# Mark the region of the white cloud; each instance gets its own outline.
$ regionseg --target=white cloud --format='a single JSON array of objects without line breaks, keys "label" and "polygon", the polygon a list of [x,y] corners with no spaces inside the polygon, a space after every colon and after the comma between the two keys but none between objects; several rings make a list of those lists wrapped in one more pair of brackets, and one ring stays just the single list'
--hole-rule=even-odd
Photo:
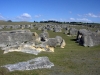
[{"label": "white cloud", "polygon": [[21,17],[30,18],[31,18],[31,15],[27,13],[23,13],[21,16]]},{"label": "white cloud", "polygon": [[69,18],[69,21],[81,22],[92,22],[92,21],[86,18]]},{"label": "white cloud", "polygon": [[76,21],[87,22],[92,22],[92,21],[86,18],[77,18]]},{"label": "white cloud", "polygon": [[24,21],[28,20],[32,18],[30,14],[26,13],[23,13],[23,14],[17,17],[17,19]]},{"label": "white cloud", "polygon": [[85,14],[85,16],[90,17],[94,17],[95,18],[100,17],[100,16],[96,15],[92,13],[87,13],[89,14]]},{"label": "white cloud", "polygon": [[3,17],[0,13],[0,20],[4,20],[6,18],[4,17]]},{"label": "white cloud", "polygon": [[43,15],[36,15],[33,17],[38,18],[42,16]]},{"label": "white cloud", "polygon": [[70,18],[71,21],[75,21],[75,18]]}]

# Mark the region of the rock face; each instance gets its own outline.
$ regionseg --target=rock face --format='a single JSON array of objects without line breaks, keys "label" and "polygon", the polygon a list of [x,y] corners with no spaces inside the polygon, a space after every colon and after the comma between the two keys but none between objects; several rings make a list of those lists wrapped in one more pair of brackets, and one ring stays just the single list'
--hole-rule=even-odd
[{"label": "rock face", "polygon": [[12,31],[1,31],[0,34],[0,47],[4,46],[8,46],[15,45],[27,42],[34,42],[36,39],[32,32],[31,32],[28,30],[14,30]]},{"label": "rock face", "polygon": [[89,31],[85,29],[81,29],[78,31],[77,38],[77,42],[80,42],[78,43],[86,47],[88,46],[89,47],[95,46],[100,44],[100,34],[99,34],[95,32]]},{"label": "rock face", "polygon": [[69,31],[69,35],[74,35],[72,36],[77,35],[78,30],[74,28],[70,28]]},{"label": "rock face", "polygon": [[32,32],[29,30],[14,30],[10,31],[1,31],[0,34],[0,46],[3,51],[4,49],[4,54],[8,53],[9,52],[14,52],[14,51],[27,53],[31,54],[35,54],[36,55],[42,51],[54,52],[54,47],[59,46],[62,48],[64,48],[66,44],[64,40],[61,36],[57,36],[54,38],[49,38],[49,36],[48,32],[42,32],[39,36],[36,32]]},{"label": "rock face", "polygon": [[81,36],[84,35],[88,35],[88,30],[84,29],[80,29],[77,33],[77,38],[76,36],[77,42],[80,42]]},{"label": "rock face", "polygon": [[27,53],[31,54],[38,55],[38,53],[39,53],[44,50],[41,50],[43,49],[37,48],[36,49],[35,44],[21,44],[19,45],[15,45],[7,47],[2,48],[3,51],[4,49],[4,54],[8,53],[9,52],[20,52]]},{"label": "rock face", "polygon": [[5,25],[0,25],[0,30],[5,28]]},{"label": "rock face", "polygon": [[44,33],[43,31],[40,35],[39,34],[41,41],[47,41],[47,40],[49,37],[49,33],[44,31]]},{"label": "rock face", "polygon": [[47,45],[50,47],[52,47],[61,46],[59,47],[64,48],[66,44],[64,40],[61,36],[57,36],[54,38],[50,38],[45,42],[42,44]]},{"label": "rock face", "polygon": [[2,66],[0,67],[5,67],[6,68],[10,71],[20,70],[21,71],[28,70],[39,69],[46,68],[50,68],[55,65],[53,63],[49,61],[48,57],[37,57],[39,58],[32,59],[28,61],[24,62],[20,62],[15,64],[10,64]]},{"label": "rock face", "polygon": [[62,32],[61,27],[54,27],[54,32]]}]

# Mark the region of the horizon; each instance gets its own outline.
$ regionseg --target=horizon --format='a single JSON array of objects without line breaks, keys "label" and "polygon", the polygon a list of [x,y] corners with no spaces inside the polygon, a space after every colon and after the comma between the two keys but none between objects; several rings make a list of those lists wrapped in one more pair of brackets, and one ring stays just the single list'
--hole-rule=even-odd
[{"label": "horizon", "polygon": [[96,23],[100,23],[100,9],[99,11],[100,4],[99,6],[100,1],[98,0],[18,0],[20,1],[16,0],[0,0],[0,20],[12,20],[14,22],[25,21],[32,22],[37,21],[37,22],[41,21],[45,21],[52,20],[64,22],[81,22]]}]

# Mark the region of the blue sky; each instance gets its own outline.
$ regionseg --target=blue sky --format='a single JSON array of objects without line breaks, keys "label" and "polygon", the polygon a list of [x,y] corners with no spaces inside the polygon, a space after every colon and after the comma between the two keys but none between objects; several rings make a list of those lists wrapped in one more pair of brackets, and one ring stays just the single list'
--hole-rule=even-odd
[{"label": "blue sky", "polygon": [[87,22],[96,22],[100,23],[100,0],[0,0],[0,20],[9,20],[9,19],[13,21],[33,21],[50,20],[64,21],[69,22],[67,21]]}]

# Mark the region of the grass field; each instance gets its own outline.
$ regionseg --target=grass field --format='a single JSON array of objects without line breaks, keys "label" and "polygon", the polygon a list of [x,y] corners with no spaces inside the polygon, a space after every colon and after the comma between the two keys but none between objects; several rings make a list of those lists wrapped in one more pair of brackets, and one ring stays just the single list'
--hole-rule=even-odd
[{"label": "grass field", "polygon": [[[55,37],[57,35],[61,36],[65,39],[66,43],[66,45],[64,49],[62,49],[59,47],[55,48],[55,52],[54,53],[50,52],[42,52],[37,55],[30,54],[18,52],[10,52],[12,53],[3,54],[3,52],[4,51],[0,50],[0,66],[8,64],[13,64],[19,62],[25,61],[38,57],[43,56],[47,56],[51,62],[53,62],[55,66],[50,69],[41,69],[26,71],[18,71],[10,72],[6,69],[4,68],[0,68],[0,75],[100,75],[100,44],[99,46],[91,47],[85,47],[81,46],[77,43],[75,43],[74,39],[76,38],[75,36],[71,37],[72,36],[68,37],[67,35],[63,34],[63,32],[56,33],[51,31],[48,31],[50,36],[51,37]],[[37,31],[35,32],[39,33],[42,31],[35,30],[30,30],[33,31]]]}]

